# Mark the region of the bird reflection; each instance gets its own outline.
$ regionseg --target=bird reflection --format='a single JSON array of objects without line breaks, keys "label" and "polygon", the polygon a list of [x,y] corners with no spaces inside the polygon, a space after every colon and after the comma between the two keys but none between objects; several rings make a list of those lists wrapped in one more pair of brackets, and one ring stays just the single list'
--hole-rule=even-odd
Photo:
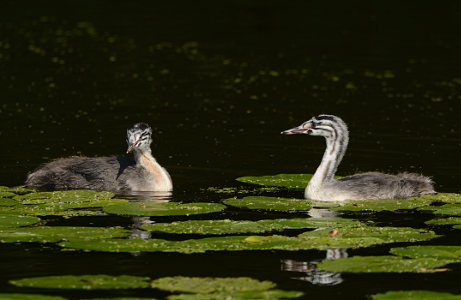
[{"label": "bird reflection", "polygon": [[[281,262],[281,271],[304,273],[303,276],[295,277],[291,277],[293,279],[311,282],[312,284],[326,286],[331,286],[339,284],[343,282],[343,280],[340,273],[330,272],[317,269],[316,265],[323,260],[302,261],[298,261],[290,259],[283,259]],[[331,218],[337,218],[339,214],[337,212],[331,211],[326,208],[311,208],[308,213],[313,218],[322,218],[326,219]],[[335,259],[348,257],[347,249],[338,248],[336,249],[327,249],[325,259],[328,260],[336,260]],[[325,228],[319,228],[315,230],[324,229]]]}]

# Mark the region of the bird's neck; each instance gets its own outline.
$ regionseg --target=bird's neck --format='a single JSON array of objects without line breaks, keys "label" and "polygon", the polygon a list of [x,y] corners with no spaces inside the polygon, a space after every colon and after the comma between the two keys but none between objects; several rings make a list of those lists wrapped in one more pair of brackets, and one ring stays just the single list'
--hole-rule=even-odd
[{"label": "bird's neck", "polygon": [[324,184],[330,181],[334,181],[334,176],[339,165],[345,153],[348,143],[348,132],[343,130],[335,130],[331,136],[326,137],[326,149],[321,162],[319,166],[310,181],[307,188],[314,192],[320,188]]},{"label": "bird's neck", "polygon": [[151,176],[154,184],[156,188],[154,189],[161,191],[171,191],[173,187],[172,184],[171,178],[168,172],[162,167],[160,165],[152,155],[150,149],[145,151],[134,151],[134,156],[137,166],[143,167]]}]

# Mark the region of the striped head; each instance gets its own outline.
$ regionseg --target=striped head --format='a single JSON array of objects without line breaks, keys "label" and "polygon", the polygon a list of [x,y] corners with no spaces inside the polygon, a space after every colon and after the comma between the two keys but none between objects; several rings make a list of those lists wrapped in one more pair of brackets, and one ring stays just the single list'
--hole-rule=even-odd
[{"label": "striped head", "polygon": [[152,141],[152,129],[148,124],[144,123],[138,123],[127,129],[127,136],[126,140],[128,145],[127,154],[134,150],[137,150],[142,152],[146,151],[150,151],[150,145]]},{"label": "striped head", "polygon": [[281,134],[286,135],[300,134],[304,134],[316,136],[323,136],[327,138],[331,137],[336,138],[340,134],[347,134],[347,126],[342,119],[338,117],[333,115],[328,115],[323,114],[313,117],[309,120],[303,123],[299,126],[281,132]]}]

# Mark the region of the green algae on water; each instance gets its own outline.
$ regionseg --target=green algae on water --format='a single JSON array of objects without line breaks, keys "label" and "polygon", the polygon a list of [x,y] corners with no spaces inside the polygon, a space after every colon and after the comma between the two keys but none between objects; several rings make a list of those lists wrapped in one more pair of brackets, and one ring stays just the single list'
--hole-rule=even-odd
[{"label": "green algae on water", "polygon": [[241,208],[254,209],[259,209],[275,211],[293,212],[300,211],[307,211],[310,209],[310,205],[307,200],[303,199],[284,198],[276,197],[253,196],[249,196],[241,199],[229,199],[223,200],[224,204],[232,206]]},{"label": "green algae on water", "polygon": [[103,275],[62,275],[60,276],[49,276],[25,278],[16,280],[10,280],[9,283],[19,287],[41,288],[60,289],[71,289],[94,290],[102,289],[106,290],[111,289],[124,289],[145,288],[149,287],[150,277],[144,277],[124,275],[117,276]]},{"label": "green algae on water", "polygon": [[111,214],[124,215],[160,216],[171,216],[186,215],[203,214],[220,212],[226,208],[224,205],[217,203],[204,203],[200,202],[183,204],[175,202],[149,202],[134,202],[124,203],[117,205],[112,205],[104,207],[104,211]]},{"label": "green algae on water", "polygon": [[46,242],[50,243],[62,241],[86,241],[95,239],[99,240],[120,237],[124,237],[128,235],[129,231],[120,227],[84,227],[62,226],[39,226],[37,227],[5,228],[0,228],[0,242],[4,243],[27,242]]},{"label": "green algae on water", "polygon": [[167,223],[155,223],[142,227],[143,230],[154,231],[177,234],[211,234],[218,235],[244,233],[259,233],[275,231],[281,231],[287,229],[303,229],[308,228],[331,227],[360,226],[361,223],[355,220],[339,218],[326,219],[310,218],[294,218],[292,219],[271,219],[255,221],[233,221],[228,219],[222,220],[195,220]]},{"label": "green algae on water", "polygon": [[459,293],[458,295],[450,293],[443,292],[439,292],[423,290],[410,290],[406,291],[388,291],[384,293],[381,293],[370,296],[374,300],[461,300],[461,296]]},{"label": "green algae on water", "polygon": [[354,257],[342,258],[334,260],[325,260],[318,264],[317,263],[317,268],[321,270],[332,272],[368,273],[404,273],[408,272],[415,273],[431,273],[445,271],[447,269],[437,269],[440,267],[452,262],[451,260],[447,260],[430,258],[426,258],[408,259],[396,256],[352,256]]}]

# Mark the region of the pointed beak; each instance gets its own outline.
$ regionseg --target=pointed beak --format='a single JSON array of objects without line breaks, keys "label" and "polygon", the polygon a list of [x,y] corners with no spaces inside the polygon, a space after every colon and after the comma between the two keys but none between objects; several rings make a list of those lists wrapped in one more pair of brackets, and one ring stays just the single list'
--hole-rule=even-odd
[{"label": "pointed beak", "polygon": [[133,149],[135,145],[134,144],[130,144],[128,148],[126,153],[128,154],[128,153],[132,152]]},{"label": "pointed beak", "polygon": [[282,135],[286,135],[303,134],[309,134],[310,132],[310,127],[308,128],[306,128],[301,125],[302,126],[300,126],[286,130],[281,132]]}]

